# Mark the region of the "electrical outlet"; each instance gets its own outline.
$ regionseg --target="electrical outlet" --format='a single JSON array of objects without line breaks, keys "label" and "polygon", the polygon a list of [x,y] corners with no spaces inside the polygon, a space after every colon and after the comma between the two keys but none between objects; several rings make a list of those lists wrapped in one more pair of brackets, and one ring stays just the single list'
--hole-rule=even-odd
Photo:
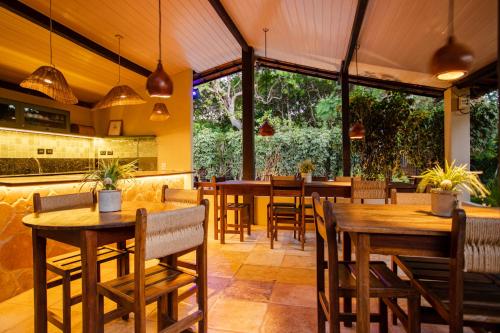
[{"label": "electrical outlet", "polygon": [[113,151],[107,151],[107,155],[113,155]]},{"label": "electrical outlet", "polygon": [[100,151],[99,154],[102,155],[106,155],[107,152],[105,151]]},{"label": "electrical outlet", "polygon": [[38,148],[37,150],[37,154],[40,155],[44,154],[45,153],[45,149],[41,148]]},{"label": "electrical outlet", "polygon": [[49,155],[53,154],[53,149],[45,149],[45,153]]}]

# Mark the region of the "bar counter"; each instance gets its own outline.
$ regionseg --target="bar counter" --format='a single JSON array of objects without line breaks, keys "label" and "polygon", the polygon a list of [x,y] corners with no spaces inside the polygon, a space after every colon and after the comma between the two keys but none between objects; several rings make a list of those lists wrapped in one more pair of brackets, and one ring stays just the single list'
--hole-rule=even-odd
[{"label": "bar counter", "polygon": [[[0,291],[0,302],[16,295],[32,287],[32,254],[31,231],[22,224],[22,218],[26,215],[33,212],[32,198],[34,193],[39,192],[42,196],[89,191],[93,183],[81,183],[83,174],[72,174],[19,176],[0,178],[0,283],[3,287]],[[138,171],[135,175],[136,179],[132,181],[125,181],[121,182],[122,197],[124,201],[161,201],[161,188],[165,184],[173,188],[191,188],[193,171],[188,170],[169,170],[165,171]],[[73,250],[68,246],[55,242],[48,241],[47,246],[47,256],[50,257]]]}]

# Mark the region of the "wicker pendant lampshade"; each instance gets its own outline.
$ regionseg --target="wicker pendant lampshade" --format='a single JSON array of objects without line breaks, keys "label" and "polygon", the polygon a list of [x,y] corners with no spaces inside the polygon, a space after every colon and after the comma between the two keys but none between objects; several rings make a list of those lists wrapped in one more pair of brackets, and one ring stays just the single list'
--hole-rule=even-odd
[{"label": "wicker pendant lampshade", "polygon": [[164,103],[156,103],[151,114],[149,119],[152,121],[158,121],[156,122],[165,121],[169,119],[170,115],[166,106]]},{"label": "wicker pendant lampshade", "polygon": [[162,56],[161,52],[162,48],[161,43],[161,28],[162,24],[161,7],[161,0],[159,0],[159,39],[159,55],[158,64],[156,69],[148,78],[146,84],[146,88],[150,97],[168,98],[172,96],[173,92],[173,83],[168,74],[164,71],[161,60]]},{"label": "wicker pendant lampshade", "polygon": [[349,138],[352,140],[360,140],[364,138],[365,136],[365,129],[363,125],[359,122],[356,122],[350,127],[349,132]]},{"label": "wicker pendant lampshade", "polygon": [[462,77],[468,73],[474,61],[474,56],[471,50],[464,45],[456,42],[454,35],[454,0],[449,0],[448,35],[448,39],[446,44],[434,53],[430,63],[430,70],[439,80],[452,81]]},{"label": "wicker pendant lampshade", "polygon": [[[115,106],[124,105],[133,105],[147,103],[138,93],[136,93],[133,89],[127,85],[117,85],[110,90],[93,108],[94,110],[107,108]],[[121,73],[121,56],[120,41],[123,37],[120,35],[114,35],[118,40],[118,83],[120,83]]]},{"label": "wicker pendant lampshade", "polygon": [[50,19],[49,30],[50,65],[50,66],[45,65],[40,67],[20,83],[21,87],[38,91],[50,97],[59,102],[66,104],[74,104],[78,103],[78,100],[72,91],[62,73],[54,67],[52,60],[52,20],[51,16],[52,8],[52,0],[49,3],[49,15]]},{"label": "wicker pendant lampshade", "polygon": [[273,136],[275,132],[274,128],[269,124],[268,120],[265,120],[264,122],[259,128],[258,132],[260,136]]}]

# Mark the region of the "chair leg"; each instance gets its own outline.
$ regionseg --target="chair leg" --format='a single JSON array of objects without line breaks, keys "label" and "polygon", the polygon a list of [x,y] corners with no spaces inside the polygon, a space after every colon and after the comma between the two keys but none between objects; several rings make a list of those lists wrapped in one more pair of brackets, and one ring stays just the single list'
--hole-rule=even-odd
[{"label": "chair leg", "polygon": [[418,295],[414,296],[408,297],[408,333],[420,333],[421,329],[420,316],[420,295]]},{"label": "chair leg", "polygon": [[167,304],[167,297],[164,295],[159,298],[157,302],[157,328],[158,326],[157,332],[166,328],[168,323]]},{"label": "chair leg", "polygon": [[387,306],[382,299],[383,298],[379,298],[379,314],[380,318],[379,325],[379,332],[382,333],[387,333],[388,331],[388,319]]},{"label": "chair leg", "polygon": [[274,221],[274,215],[271,215],[270,234],[270,248],[273,249],[274,249],[275,232]]},{"label": "chair leg", "polygon": [[247,233],[250,237],[251,233],[251,226],[250,213],[251,213],[250,211],[253,206],[250,206],[246,209],[247,213]]},{"label": "chair leg", "polygon": [[70,274],[66,274],[63,276],[62,287],[63,291],[63,295],[62,314],[63,312],[62,321],[62,331],[65,333],[71,333],[71,279]]},{"label": "chair leg", "polygon": [[[393,257],[391,257],[391,268],[393,272],[397,275],[398,268],[396,263],[395,262]],[[398,319],[395,313],[392,313],[392,323],[393,325],[397,325],[397,319]],[[397,299],[393,299],[396,303],[397,303]]]},{"label": "chair leg", "polygon": [[104,333],[104,296],[100,294],[98,294],[98,305],[97,303],[98,309],[98,324],[97,322],[98,333]]},{"label": "chair leg", "polygon": [[[238,227],[239,227],[240,237],[240,242],[244,242],[244,225],[243,216],[240,216]],[[239,215],[242,215],[242,210],[239,210],[235,211],[235,217]]]}]

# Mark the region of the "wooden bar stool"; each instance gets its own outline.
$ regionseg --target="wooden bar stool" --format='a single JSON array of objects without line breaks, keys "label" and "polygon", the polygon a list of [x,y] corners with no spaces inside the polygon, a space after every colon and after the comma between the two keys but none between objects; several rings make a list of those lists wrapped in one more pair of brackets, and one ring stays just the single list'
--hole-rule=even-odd
[{"label": "wooden bar stool", "polygon": [[[134,312],[135,332],[145,333],[146,329],[146,305],[155,302],[157,303],[158,332],[182,332],[189,329],[192,325],[198,323],[198,332],[207,332],[207,255],[208,200],[203,200],[202,205],[191,207],[148,214],[145,209],[137,209],[135,229],[135,238],[136,250],[134,260],[134,273],[113,280],[98,284],[97,291],[98,295],[99,329],[104,332],[104,296],[117,303],[126,312]],[[180,320],[177,319],[178,301],[172,297],[180,288],[190,284],[196,284],[198,309]],[[190,251],[196,251],[196,262],[194,266],[195,272],[189,272],[175,264],[177,256]],[[160,263],[145,269],[145,262],[152,259],[160,259]]]},{"label": "wooden bar stool", "polygon": [[[75,251],[47,259],[47,269],[60,277],[47,282],[47,289],[62,285],[63,292],[62,303],[62,318],[52,311],[48,310],[48,321],[60,329],[64,332],[71,332],[71,306],[80,303],[82,299],[81,294],[71,297],[71,281],[81,278],[82,260],[80,251]],[[42,197],[39,193],[35,193],[33,197],[33,204],[35,213],[90,207],[95,206],[96,202],[96,196],[91,192],[80,193]],[[106,246],[98,247],[97,256],[97,263],[98,279],[100,279],[100,267],[103,263],[117,259],[118,275],[128,274],[128,256],[127,251]],[[125,244],[119,244],[124,247]]]},{"label": "wooden bar stool", "polygon": [[[220,215],[221,211],[221,206],[219,201],[220,199],[220,195],[219,191],[217,187],[217,177],[213,176],[210,182],[198,182],[198,188],[203,190],[203,196],[208,195],[213,196],[213,210],[214,232],[214,239],[218,241],[219,229],[219,222],[221,219]],[[221,178],[219,178],[219,181],[223,181]],[[222,179],[225,180],[223,176]]]},{"label": "wooden bar stool", "polygon": [[[356,297],[356,263],[352,261],[339,261],[338,254],[336,223],[332,203],[321,199],[317,193],[312,193],[315,218],[317,245],[317,304],[318,332],[325,332],[325,321],[329,321],[329,333],[340,333],[340,322],[351,322],[356,321],[356,314],[350,313],[340,313],[339,306],[339,298],[347,298]],[[379,313],[370,315],[370,321],[379,323],[379,332],[388,332],[388,320],[387,305],[396,313],[408,332],[420,332],[419,309],[420,295],[409,284],[402,280],[388,268],[384,262],[372,261],[370,265],[370,297],[379,299]],[[408,314],[395,302],[391,302],[390,298],[406,298],[408,303]],[[328,293],[325,287],[325,269],[327,273]],[[325,257],[325,244],[328,251]]]}]

